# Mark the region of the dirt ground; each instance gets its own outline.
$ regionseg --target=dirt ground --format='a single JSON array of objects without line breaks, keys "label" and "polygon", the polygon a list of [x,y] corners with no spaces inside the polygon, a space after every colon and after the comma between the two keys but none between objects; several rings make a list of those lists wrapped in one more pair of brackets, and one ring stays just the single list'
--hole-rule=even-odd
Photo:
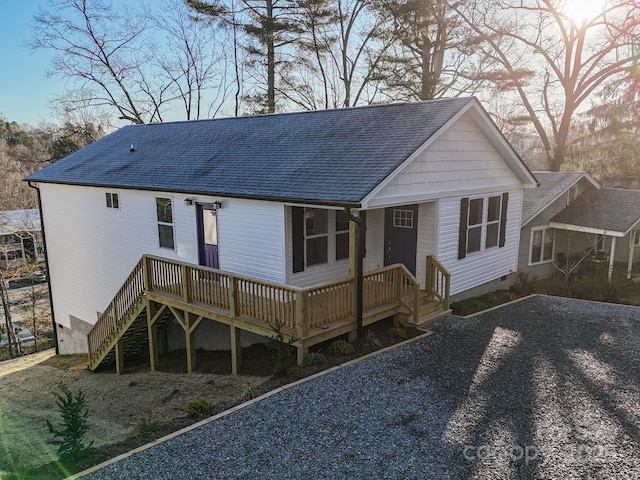
[{"label": "dirt ground", "polygon": [[[47,442],[52,438],[46,427],[46,419],[57,425],[61,423],[55,396],[61,382],[74,392],[81,390],[85,393],[90,427],[86,440],[93,441],[97,452],[73,470],[78,471],[122,453],[200,420],[189,418],[185,410],[189,401],[202,399],[211,403],[214,414],[287,383],[401,341],[388,335],[391,322],[383,321],[373,325],[371,331],[376,339],[375,345],[363,338],[356,342],[356,352],[348,356],[336,357],[327,354],[317,365],[302,367],[292,366],[288,376],[271,377],[275,364],[271,353],[262,343],[243,349],[241,375],[232,377],[230,352],[210,352],[198,351],[196,373],[186,374],[186,353],[176,351],[161,359],[159,372],[149,372],[147,360],[130,364],[121,376],[107,368],[95,373],[86,370],[86,357],[82,355],[54,356],[51,350],[0,363],[0,478],[65,478],[50,465],[39,468],[56,460],[56,446]],[[162,422],[163,427],[156,432],[140,435],[135,426],[152,420]],[[37,472],[28,472],[26,476],[3,476],[2,472],[23,471],[39,467]],[[407,337],[425,334],[422,330],[406,329]],[[327,352],[327,345],[322,344],[317,347],[323,352]]]},{"label": "dirt ground", "polygon": [[[188,422],[185,408],[191,400],[204,399],[215,404],[237,401],[248,388],[256,389],[267,378],[252,376],[232,376],[200,373],[188,374],[157,372],[128,373],[123,375],[107,372],[95,373],[85,370],[77,370],[73,367],[87,360],[80,356],[54,357],[50,350],[18,359],[0,363],[0,435],[2,439],[0,450],[0,478],[2,470],[27,469],[51,462],[57,458],[55,446],[47,443],[51,437],[46,428],[46,419],[57,425],[60,420],[55,395],[61,382],[75,392],[81,389],[86,395],[90,427],[86,441],[93,441],[96,448],[117,443],[135,435],[136,424],[141,421],[160,420],[165,427],[179,428]],[[153,440],[153,435],[147,434],[138,440],[143,443]]]}]

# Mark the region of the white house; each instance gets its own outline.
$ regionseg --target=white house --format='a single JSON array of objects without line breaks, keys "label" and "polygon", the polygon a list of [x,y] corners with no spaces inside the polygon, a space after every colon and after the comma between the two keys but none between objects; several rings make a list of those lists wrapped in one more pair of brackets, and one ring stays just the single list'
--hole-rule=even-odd
[{"label": "white house", "polygon": [[[298,314],[291,326],[304,336],[321,326],[300,327],[301,298],[318,299],[315,286],[357,278],[360,259],[364,275],[400,263],[422,289],[433,287],[435,276],[427,271],[427,257],[434,258],[451,274],[447,294],[460,295],[505,278],[516,271],[524,188],[536,187],[536,180],[475,98],[455,98],[412,103],[237,118],[126,126],[25,179],[38,188],[41,199],[58,344],[61,353],[87,351],[86,336],[101,315],[105,314],[116,294],[144,254],[182,265],[182,284],[203,273],[185,273],[188,265],[203,265],[225,272],[236,282],[236,276],[268,284],[270,288],[288,287],[275,295],[287,309],[283,298],[292,293]],[[264,335],[265,331],[241,322],[249,313],[237,314],[233,320],[212,316],[190,304],[174,304],[172,312],[188,312],[177,316],[189,342],[205,347],[212,345],[191,323],[190,316],[210,318],[231,326],[231,338],[226,333],[225,342],[234,349],[235,328]],[[158,271],[144,274],[146,298],[162,303],[149,289],[162,290]],[[234,283],[230,308],[237,310],[242,297]],[[364,304],[373,303],[372,283],[365,280]],[[353,325],[358,303],[345,309],[349,325]],[[327,300],[307,307],[306,314],[334,304]],[[349,296],[348,306],[358,298],[356,282],[353,290],[338,290]],[[404,295],[405,308],[415,301]],[[364,233],[363,242],[357,243],[357,232]],[[179,295],[191,298],[191,291]]]},{"label": "white house", "polygon": [[14,269],[25,265],[30,262],[35,263],[44,261],[44,247],[42,239],[39,212],[36,208],[27,210],[0,211],[0,269]]}]

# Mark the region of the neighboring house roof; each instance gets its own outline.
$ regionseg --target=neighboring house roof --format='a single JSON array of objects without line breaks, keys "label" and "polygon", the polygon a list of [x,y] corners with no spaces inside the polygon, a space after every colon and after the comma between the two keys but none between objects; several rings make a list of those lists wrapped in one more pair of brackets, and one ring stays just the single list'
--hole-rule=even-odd
[{"label": "neighboring house roof", "polygon": [[599,190],[587,191],[564,210],[551,219],[550,226],[557,228],[618,236],[623,236],[636,227],[640,220],[640,190],[603,188]]},{"label": "neighboring house roof", "polygon": [[36,182],[137,189],[298,202],[308,201],[322,204],[357,205],[378,185],[454,119],[470,109],[484,117],[483,131],[490,131],[494,143],[525,184],[535,184],[535,180],[475,98],[443,99],[420,102],[246,117],[126,126],[77,152],[29,176],[26,180]]},{"label": "neighboring house roof", "polygon": [[10,235],[19,232],[32,232],[41,230],[40,217],[38,209],[31,209],[27,210],[0,211],[0,235]]},{"label": "neighboring house roof", "polygon": [[597,188],[600,188],[596,181],[587,173],[582,171],[562,172],[540,172],[536,171],[534,174],[539,183],[538,188],[528,189],[524,190],[522,217],[522,227],[543,211],[583,178],[585,178]]}]

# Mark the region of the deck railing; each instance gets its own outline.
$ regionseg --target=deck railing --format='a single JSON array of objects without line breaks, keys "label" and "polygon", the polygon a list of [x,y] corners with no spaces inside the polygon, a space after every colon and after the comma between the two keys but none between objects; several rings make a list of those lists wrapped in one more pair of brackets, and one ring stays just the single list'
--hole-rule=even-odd
[{"label": "deck railing", "polygon": [[[130,313],[143,298],[145,292],[162,294],[181,302],[217,312],[222,317],[258,323],[265,327],[279,323],[299,339],[306,339],[311,329],[326,328],[333,324],[353,318],[353,302],[354,278],[349,278],[305,289],[268,282],[209,268],[153,256],[145,255],[136,266],[88,335],[90,362],[94,360],[119,337]],[[407,307],[411,315],[418,318],[419,284],[413,275],[402,265],[391,265],[368,273],[363,276],[363,311],[394,304]]]},{"label": "deck railing", "polygon": [[426,281],[426,290],[441,302],[444,309],[448,310],[450,306],[450,272],[438,261],[436,256],[427,256]]}]

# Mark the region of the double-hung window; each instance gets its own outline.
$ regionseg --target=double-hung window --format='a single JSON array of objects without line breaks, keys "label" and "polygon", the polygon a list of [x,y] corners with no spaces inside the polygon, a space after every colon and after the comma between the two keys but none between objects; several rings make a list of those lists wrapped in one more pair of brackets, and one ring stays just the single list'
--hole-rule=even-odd
[{"label": "double-hung window", "polygon": [[119,207],[119,197],[118,193],[106,192],[106,204],[107,208],[111,208],[118,209]]},{"label": "double-hung window", "polygon": [[530,259],[529,263],[531,265],[553,261],[554,239],[553,229],[543,227],[541,228],[536,228],[532,229],[531,236]]},{"label": "double-hung window", "polygon": [[172,206],[172,202],[171,198],[160,198],[156,198],[156,206],[158,230],[159,244],[160,247],[165,248],[174,249],[175,245],[174,240],[174,230]]},{"label": "double-hung window", "polygon": [[458,259],[465,258],[468,254],[478,252],[496,247],[504,247],[506,238],[506,221],[508,201],[508,192],[500,195],[472,198],[461,198]]},{"label": "double-hung window", "polygon": [[311,266],[320,264],[327,263],[328,259],[328,210],[315,208],[305,208],[304,213],[304,219],[305,257],[307,266]]},{"label": "double-hung window", "polygon": [[349,258],[349,218],[343,210],[335,210],[306,207],[291,207],[293,264],[293,273],[301,272],[310,267],[326,264],[331,264]]}]

